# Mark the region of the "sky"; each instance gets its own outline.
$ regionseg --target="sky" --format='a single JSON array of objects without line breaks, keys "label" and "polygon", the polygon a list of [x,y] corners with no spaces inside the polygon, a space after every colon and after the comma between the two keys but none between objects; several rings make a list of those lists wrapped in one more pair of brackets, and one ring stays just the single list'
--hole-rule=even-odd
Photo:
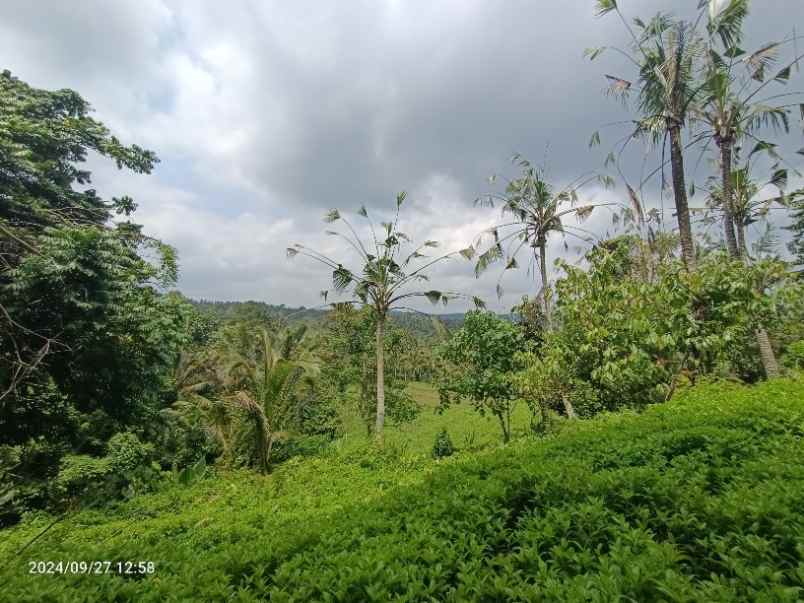
[{"label": "sky", "polygon": [[[258,300],[291,306],[321,304],[319,292],[330,287],[329,270],[304,258],[286,259],[285,248],[298,242],[351,262],[348,248],[326,233],[322,217],[330,207],[350,216],[363,204],[377,223],[390,217],[398,191],[408,191],[399,222],[414,241],[437,240],[443,253],[464,248],[501,219],[498,209],[475,207],[476,197],[501,190],[488,176],[516,177],[510,157],[517,152],[546,168],[550,180],[560,188],[586,172],[603,170],[604,157],[626,129],[602,129],[602,146],[589,149],[590,135],[605,124],[631,117],[621,104],[604,96],[606,73],[631,78],[630,67],[613,52],[591,63],[583,57],[584,48],[627,44],[627,32],[614,15],[596,19],[593,0],[312,1],[96,0],[4,0],[0,5],[0,65],[37,88],[73,88],[93,105],[96,116],[124,141],[155,150],[161,161],[151,175],[130,175],[99,157],[90,158],[94,186],[102,196],[132,195],[140,206],[134,218],[148,233],[177,248],[180,262],[179,290],[191,297],[221,300]],[[525,294],[534,295],[540,287],[521,256],[522,269],[504,274],[502,300],[495,294],[500,268],[475,278],[471,263],[458,258],[439,265],[432,275],[432,287],[480,296],[494,309],[507,310]],[[796,22],[804,28],[804,3],[800,0],[754,0],[744,45],[748,50],[787,36]],[[619,0],[626,17],[648,17],[659,10],[692,14],[698,0]],[[625,188],[620,180],[612,192],[593,185],[583,189],[583,203],[627,203]],[[551,238],[548,259],[563,256],[575,262],[587,242]],[[583,227],[603,236],[610,227],[610,213],[597,209]],[[804,144],[797,114],[781,148],[793,152]],[[628,158],[625,175],[638,180],[646,150],[638,147]],[[666,208],[672,201],[660,198],[658,184],[647,183],[644,204]],[[689,173],[702,186],[711,171],[706,159],[694,170]],[[804,75],[795,71],[788,90],[804,90]],[[802,156],[790,152],[791,165],[803,169]],[[649,155],[646,166],[659,165],[655,155]],[[691,205],[702,205],[705,197],[698,195]]]}]

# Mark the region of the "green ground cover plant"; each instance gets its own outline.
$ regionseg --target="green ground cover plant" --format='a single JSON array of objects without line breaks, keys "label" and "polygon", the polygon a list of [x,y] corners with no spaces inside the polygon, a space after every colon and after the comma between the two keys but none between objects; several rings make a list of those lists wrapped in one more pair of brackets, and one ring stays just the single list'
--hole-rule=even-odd
[{"label": "green ground cover plant", "polygon": [[[322,457],[290,460],[268,476],[239,470],[107,507],[66,516],[20,554],[19,550],[53,521],[48,515],[34,517],[5,532],[0,547],[4,599],[17,601],[132,600],[413,601],[588,600],[713,601],[799,601],[804,593],[804,442],[804,383],[786,378],[749,386],[720,383],[703,384],[682,392],[668,404],[650,406],[646,411],[609,414],[587,421],[561,421],[546,439],[520,438],[507,445],[432,461],[427,450],[420,452],[331,447]],[[153,560],[156,570],[150,575],[28,575],[30,560]]]}]

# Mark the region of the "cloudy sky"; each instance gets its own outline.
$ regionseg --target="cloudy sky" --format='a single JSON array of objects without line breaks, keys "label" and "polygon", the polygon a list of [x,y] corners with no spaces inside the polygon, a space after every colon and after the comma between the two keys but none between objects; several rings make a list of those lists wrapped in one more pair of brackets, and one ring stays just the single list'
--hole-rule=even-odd
[{"label": "cloudy sky", "polygon": [[[97,116],[125,141],[155,150],[162,161],[150,177],[118,172],[113,165],[93,158],[94,185],[103,196],[131,194],[140,205],[135,218],[153,235],[178,248],[181,264],[180,289],[189,296],[225,300],[254,299],[290,305],[316,305],[329,277],[325,267],[285,256],[285,248],[297,241],[344,255],[334,238],[325,236],[322,216],[331,206],[352,212],[365,203],[378,222],[392,206],[398,190],[409,191],[401,222],[414,240],[438,239],[445,251],[465,247],[476,234],[500,219],[496,210],[474,208],[473,199],[492,189],[486,179],[492,174],[516,175],[508,159],[517,152],[548,166],[549,177],[560,186],[587,171],[600,169],[607,151],[624,130],[603,130],[603,146],[589,150],[589,136],[606,123],[629,117],[619,104],[603,97],[604,73],[632,75],[614,53],[591,64],[582,58],[583,48],[626,43],[625,30],[615,17],[595,19],[592,0],[505,0],[284,2],[173,0],[4,0],[0,5],[0,55],[4,68],[39,88],[74,88],[93,104]],[[509,273],[503,283],[506,295],[496,302],[497,270],[476,281],[469,262],[455,260],[433,274],[438,287],[480,295],[502,310],[536,288],[532,275]],[[804,3],[800,0],[754,0],[746,48],[787,36],[796,22],[804,29]],[[691,11],[698,0],[620,0],[626,15],[648,17],[657,10]],[[621,183],[613,192],[588,187],[586,195],[595,202],[625,201]],[[600,211],[585,225],[603,234],[610,218]],[[801,128],[796,127],[784,147],[795,150],[802,146]],[[637,149],[628,170],[638,179],[643,152]],[[564,253],[562,240],[551,241],[551,257]],[[804,90],[804,74],[796,73],[791,88]],[[702,185],[708,174],[706,163],[695,174]],[[661,204],[658,194],[648,193],[648,203]]]}]

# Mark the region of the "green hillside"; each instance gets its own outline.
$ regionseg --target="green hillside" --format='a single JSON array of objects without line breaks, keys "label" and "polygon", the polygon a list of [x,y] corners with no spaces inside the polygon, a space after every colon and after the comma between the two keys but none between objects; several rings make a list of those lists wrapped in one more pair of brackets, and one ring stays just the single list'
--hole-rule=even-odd
[{"label": "green hillside", "polygon": [[[547,439],[520,438],[508,446],[458,454],[443,461],[431,460],[420,443],[431,437],[413,438],[407,447],[390,445],[382,452],[337,443],[322,457],[290,460],[268,476],[239,471],[104,508],[68,516],[19,553],[20,549],[52,522],[46,515],[6,531],[0,547],[4,601],[161,601],[184,600],[361,601],[614,601],[800,601],[804,591],[804,386],[800,381],[779,380],[752,387],[721,384],[698,386],[641,414],[623,413],[575,423],[562,422]],[[29,562],[36,561],[153,561],[151,575],[29,575]],[[443,417],[425,412],[415,428],[424,432]]]}]

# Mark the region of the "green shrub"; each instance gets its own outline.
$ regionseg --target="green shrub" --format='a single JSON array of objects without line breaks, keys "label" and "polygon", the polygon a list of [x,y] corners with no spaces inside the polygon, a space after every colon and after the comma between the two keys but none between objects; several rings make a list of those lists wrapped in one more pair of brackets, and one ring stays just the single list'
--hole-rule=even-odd
[{"label": "green shrub", "polygon": [[801,340],[789,345],[783,358],[785,365],[794,369],[804,369],[804,340]]},{"label": "green shrub", "polygon": [[432,457],[437,459],[451,456],[454,452],[453,443],[445,427],[437,434],[432,451]]},{"label": "green shrub", "polygon": [[[56,525],[19,556],[14,553],[51,523],[48,518],[23,522],[0,537],[4,599],[18,601],[123,600],[420,601],[801,601],[804,560],[804,384],[781,378],[752,388],[722,383],[684,390],[670,403],[585,421],[563,421],[560,434],[539,440],[521,439],[490,453],[465,454],[445,464],[408,456],[370,456],[365,449],[340,457],[292,459],[267,477],[241,471],[223,480],[201,480],[188,487],[180,485],[103,510],[86,510]],[[146,576],[88,575],[30,576],[27,562],[38,559],[138,559],[155,561],[155,574]]]}]

